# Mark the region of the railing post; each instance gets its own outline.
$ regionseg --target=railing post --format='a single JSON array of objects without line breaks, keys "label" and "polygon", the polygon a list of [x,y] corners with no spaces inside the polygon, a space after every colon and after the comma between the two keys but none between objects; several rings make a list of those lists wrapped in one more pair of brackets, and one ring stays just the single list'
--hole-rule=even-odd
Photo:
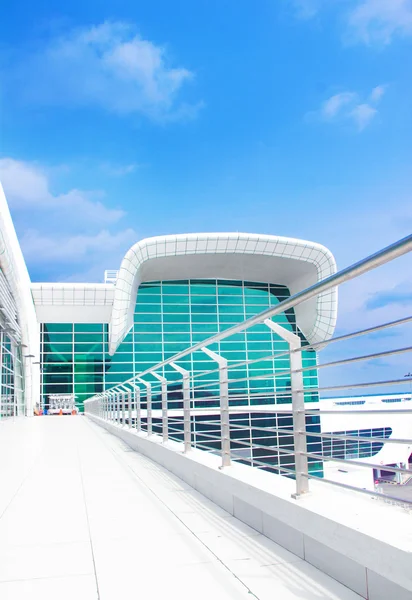
[{"label": "railing post", "polygon": [[116,416],[115,420],[117,424],[118,423],[120,422],[120,392],[117,391],[116,394]]},{"label": "railing post", "polygon": [[162,435],[163,443],[167,443],[169,437],[168,434],[168,410],[167,387],[167,382],[166,378],[154,372],[151,373],[161,382],[162,411]]},{"label": "railing post", "polygon": [[[126,409],[127,407],[128,415],[128,423],[129,429],[131,426],[131,393],[130,389],[125,386],[127,385],[120,385],[122,386],[118,386],[125,392],[122,397],[123,397],[123,414],[122,418],[124,427],[126,424]],[[126,401],[126,396],[127,398],[127,404]]]},{"label": "railing post", "polygon": [[228,375],[227,360],[218,354],[203,346],[202,351],[219,364],[220,405],[221,427],[221,441],[222,463],[222,467],[230,466],[231,462],[230,451],[230,434],[229,411]]},{"label": "railing post", "polygon": [[139,380],[146,388],[147,420],[147,435],[150,436],[152,435],[152,403],[151,384],[148,382],[140,378],[138,378],[138,382]]},{"label": "railing post", "polygon": [[110,396],[110,419],[113,423],[115,420],[115,394],[113,391]]},{"label": "railing post", "polygon": [[191,448],[191,426],[190,403],[190,373],[185,369],[181,367],[175,363],[170,363],[170,366],[183,375],[183,409],[184,431],[184,453],[188,453]]},{"label": "railing post", "polygon": [[125,400],[126,396],[125,392],[121,392],[120,394],[121,400],[122,418],[122,419],[121,423],[123,427],[125,424]]},{"label": "railing post", "polygon": [[129,427],[131,430],[132,426],[132,392],[130,389],[127,394],[128,394],[128,417]]},{"label": "railing post", "polygon": [[136,416],[136,428],[137,432],[141,432],[141,414],[140,393],[140,387],[134,384],[135,383],[130,383],[130,384],[134,389],[135,404]]},{"label": "railing post", "polygon": [[309,492],[309,486],[307,448],[306,420],[304,400],[304,387],[302,367],[302,363],[301,340],[298,336],[269,319],[267,319],[263,322],[273,331],[288,343],[289,347],[291,382],[292,407],[293,423],[293,430],[295,457],[296,485],[296,493],[291,496],[298,499],[301,495]]}]

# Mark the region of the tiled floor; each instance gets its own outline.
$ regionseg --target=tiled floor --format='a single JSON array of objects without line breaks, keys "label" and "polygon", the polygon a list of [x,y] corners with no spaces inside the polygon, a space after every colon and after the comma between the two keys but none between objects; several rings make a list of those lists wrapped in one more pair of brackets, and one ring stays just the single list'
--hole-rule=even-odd
[{"label": "tiled floor", "polygon": [[163,468],[131,450],[119,440],[82,417],[40,417],[0,423],[0,600],[126,600],[130,599],[229,600],[256,599],[263,600],[354,600],[360,597],[219,508]]}]

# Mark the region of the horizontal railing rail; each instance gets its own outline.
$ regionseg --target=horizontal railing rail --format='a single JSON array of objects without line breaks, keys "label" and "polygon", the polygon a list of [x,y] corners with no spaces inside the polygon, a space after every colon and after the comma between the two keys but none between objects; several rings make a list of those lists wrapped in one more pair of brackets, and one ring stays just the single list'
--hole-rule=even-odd
[{"label": "horizontal railing rail", "polygon": [[[318,372],[385,359],[397,360],[412,351],[412,346],[402,345],[392,348],[379,348],[319,364],[315,361],[313,352],[329,344],[366,338],[387,329],[408,327],[412,321],[412,315],[333,337],[329,340],[310,344],[302,340],[297,330],[285,320],[279,323],[273,319],[304,302],[410,252],[412,248],[412,235],[296,294],[274,306],[181,351],[120,384],[94,396],[85,402],[86,413],[147,435],[161,435],[165,444],[170,440],[184,443],[185,453],[195,448],[221,455],[223,468],[234,461],[295,479],[297,498],[309,491],[309,481],[314,478],[372,495],[412,504],[412,498],[396,498],[396,491],[410,473],[407,454],[412,448],[412,430],[404,416],[412,413],[412,394],[405,391],[399,394],[398,408],[380,403],[379,407],[365,396],[365,402],[355,408],[349,400],[345,408],[337,402],[319,400],[322,395],[346,390],[399,388],[412,383],[412,377],[386,379],[377,377],[369,381],[318,385]],[[231,360],[219,344],[242,332],[247,332],[259,324],[272,334],[281,351],[270,352],[266,349],[246,360]],[[360,484],[345,483],[340,465],[346,465],[347,471],[356,471]],[[194,370],[193,354],[201,352],[211,369]],[[385,485],[385,478],[395,477],[397,486],[392,491],[376,492]],[[402,459],[394,460],[395,450]],[[358,476],[361,471],[368,476]]]}]

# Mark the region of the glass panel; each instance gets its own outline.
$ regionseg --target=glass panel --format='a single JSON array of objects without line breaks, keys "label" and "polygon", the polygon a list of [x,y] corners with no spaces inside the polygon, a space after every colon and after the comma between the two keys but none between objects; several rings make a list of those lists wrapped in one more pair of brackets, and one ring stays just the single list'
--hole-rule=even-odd
[{"label": "glass panel", "polygon": [[140,305],[148,306],[153,305],[160,304],[161,300],[161,297],[159,293],[159,295],[155,295],[152,293],[146,293],[141,289],[139,289],[137,297],[137,304]]},{"label": "glass panel", "polygon": [[102,332],[103,330],[104,325],[102,324],[98,324],[94,323],[90,324],[79,323],[75,323],[74,326],[74,331],[77,332],[88,332],[93,333]]},{"label": "glass panel", "polygon": [[165,323],[187,323],[190,321],[190,317],[188,313],[184,314],[164,314],[163,318]]},{"label": "glass panel", "polygon": [[54,352],[56,353],[43,353],[42,356],[42,360],[46,363],[58,363],[62,362],[64,363],[68,362],[72,362],[73,357],[73,353],[60,353]]},{"label": "glass panel", "polygon": [[42,328],[45,333],[62,332],[72,332],[73,330],[73,324],[71,323],[46,323],[42,325]]},{"label": "glass panel", "polygon": [[188,305],[189,303],[189,297],[187,296],[171,295],[163,295],[163,304],[169,304]]},{"label": "glass panel", "polygon": [[243,296],[241,295],[237,296],[231,295],[233,296],[219,296],[219,306],[226,305],[243,305]]},{"label": "glass panel", "polygon": [[189,286],[186,281],[185,285],[184,283],[178,285],[171,282],[163,282],[163,294],[169,294],[167,295],[177,294],[182,294],[188,296],[189,292]]},{"label": "glass panel", "polygon": [[161,323],[138,323],[140,324],[136,327],[136,331],[140,333],[161,333],[162,330]]},{"label": "glass panel", "polygon": [[103,354],[104,350],[104,346],[103,343],[75,343],[74,348],[75,353],[99,353]]},{"label": "glass panel", "polygon": [[72,343],[73,339],[73,334],[71,333],[45,333],[44,336],[44,343],[52,344],[59,343]]},{"label": "glass panel", "polygon": [[190,291],[191,295],[198,295],[205,296],[216,295],[216,283],[213,279],[210,282],[202,284],[196,283],[191,282]]},{"label": "glass panel", "polygon": [[152,303],[148,303],[138,302],[135,307],[135,315],[140,314],[161,313],[161,304],[159,303],[156,304]]},{"label": "glass panel", "polygon": [[46,352],[50,352],[58,354],[67,353],[71,352],[73,347],[71,343],[47,343],[46,339],[43,346],[43,352],[48,353]]},{"label": "glass panel", "polygon": [[184,333],[189,341],[189,336],[191,329],[190,323],[164,323],[163,328],[165,342],[170,334],[175,334]]}]

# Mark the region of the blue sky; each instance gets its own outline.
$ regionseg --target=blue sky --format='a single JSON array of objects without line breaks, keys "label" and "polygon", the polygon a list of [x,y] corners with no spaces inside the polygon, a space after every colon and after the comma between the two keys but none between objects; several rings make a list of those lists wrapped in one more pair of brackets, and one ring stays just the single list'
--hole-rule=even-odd
[{"label": "blue sky", "polygon": [[[193,0],[134,2],[129,0],[73,2],[60,6],[46,0],[40,4],[20,0],[10,6],[0,24],[1,122],[0,173],[32,280],[101,281],[105,268],[117,268],[125,251],[137,240],[151,235],[195,231],[248,231],[299,237],[323,243],[334,252],[340,268],[412,231],[411,179],[412,87],[409,64],[412,48],[412,4],[411,0]],[[405,314],[412,298],[411,261],[408,256],[342,290],[339,330],[365,323],[363,308],[370,307],[366,321]]]}]

